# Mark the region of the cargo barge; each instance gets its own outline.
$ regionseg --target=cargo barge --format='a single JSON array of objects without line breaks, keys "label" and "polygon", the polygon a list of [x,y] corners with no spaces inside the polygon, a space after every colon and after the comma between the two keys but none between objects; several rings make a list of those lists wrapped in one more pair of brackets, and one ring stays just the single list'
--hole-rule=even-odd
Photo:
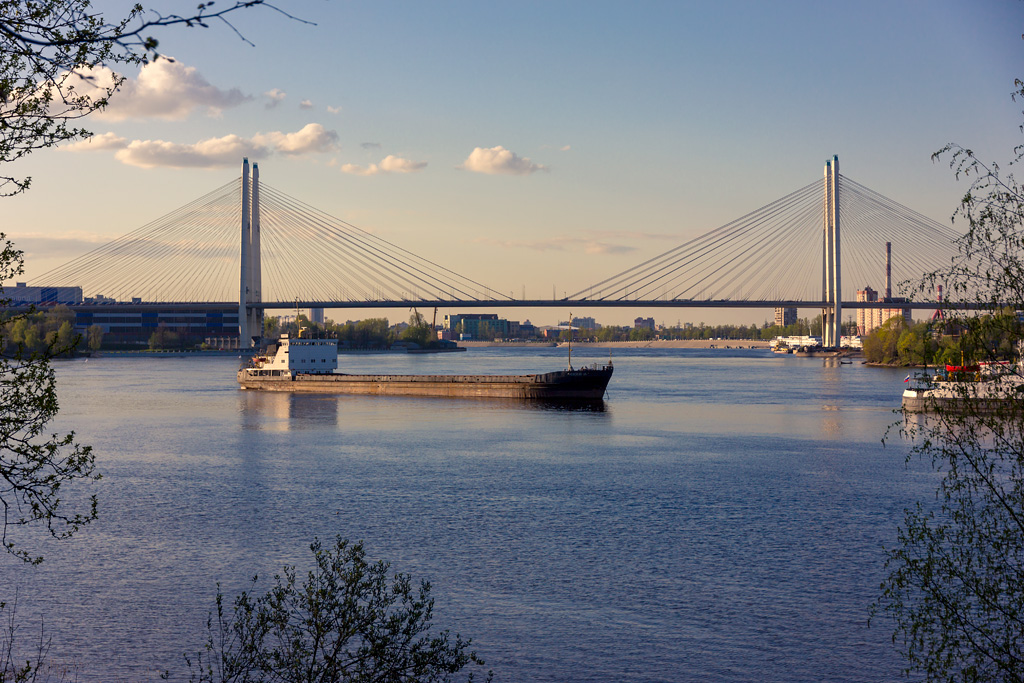
[{"label": "cargo barge", "polygon": [[248,366],[240,369],[236,375],[241,389],[272,391],[345,394],[464,398],[504,398],[552,401],[598,401],[602,399],[613,372],[611,364],[524,375],[423,375],[345,374],[336,372],[338,359],[336,341],[331,339],[293,339],[284,334],[278,342],[253,358]]}]

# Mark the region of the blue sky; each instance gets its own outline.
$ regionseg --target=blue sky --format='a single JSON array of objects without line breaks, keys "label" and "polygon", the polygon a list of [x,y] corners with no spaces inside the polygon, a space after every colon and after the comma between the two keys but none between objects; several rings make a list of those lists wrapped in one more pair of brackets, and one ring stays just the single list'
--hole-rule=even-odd
[{"label": "blue sky", "polygon": [[[160,33],[161,49],[177,61],[136,73],[105,114],[87,120],[95,142],[35,153],[17,169],[35,178],[28,194],[4,201],[4,229],[26,253],[27,280],[115,236],[128,232],[237,177],[243,151],[259,161],[263,182],[500,291],[545,298],[553,290],[574,292],[819,179],[825,159],[838,154],[844,175],[945,223],[963,190],[945,164],[931,162],[930,154],[950,140],[970,146],[982,157],[1005,162],[1020,137],[1023,104],[1010,101],[1014,78],[1024,76],[1024,2],[948,0],[838,3],[824,2],[355,2],[282,0],[278,6],[316,25],[287,20],[266,7],[250,10],[232,19],[250,47],[224,26]],[[660,321],[714,319],[714,313],[653,311]],[[645,311],[598,311],[602,322],[624,322]],[[766,312],[722,313],[725,319],[761,320]],[[529,317],[539,324],[565,315],[551,309]],[[123,11],[126,2],[96,2],[99,10]]]}]

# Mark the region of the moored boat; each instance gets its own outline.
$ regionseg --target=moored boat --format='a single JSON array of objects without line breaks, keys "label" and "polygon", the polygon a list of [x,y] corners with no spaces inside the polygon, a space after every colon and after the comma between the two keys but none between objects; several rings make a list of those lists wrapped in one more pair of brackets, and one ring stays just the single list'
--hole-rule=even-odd
[{"label": "moored boat", "polygon": [[547,400],[596,401],[602,399],[613,372],[611,364],[524,375],[426,375],[348,374],[336,372],[338,359],[336,341],[329,339],[293,339],[284,334],[279,341],[238,371],[237,378],[241,388],[249,390],[372,395],[503,398]]},{"label": "moored boat", "polygon": [[940,412],[945,409],[961,412],[994,412],[1008,409],[1024,402],[1024,380],[1015,367],[1007,363],[983,364],[964,366],[946,366],[945,372],[941,371],[933,375],[925,374],[906,378],[908,385],[902,396],[902,407],[909,412]]}]

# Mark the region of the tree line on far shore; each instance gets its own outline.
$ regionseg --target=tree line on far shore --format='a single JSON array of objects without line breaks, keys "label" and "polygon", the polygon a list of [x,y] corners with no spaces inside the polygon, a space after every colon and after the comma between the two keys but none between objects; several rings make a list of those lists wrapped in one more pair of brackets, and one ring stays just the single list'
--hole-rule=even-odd
[{"label": "tree line on far shore", "polygon": [[82,336],[74,331],[75,313],[65,305],[57,305],[43,311],[9,314],[6,319],[0,321],[0,338],[4,342],[2,351],[9,352],[20,349],[27,354],[38,354],[50,349],[60,349],[60,355],[71,356],[81,352],[98,350],[102,343],[104,331],[100,325],[91,325]]},{"label": "tree line on far shore", "polygon": [[[1005,359],[1015,358],[1019,351],[1011,341],[1024,330],[1011,311],[993,316],[984,327],[989,337],[965,340],[961,334],[943,321],[926,321],[909,324],[900,316],[894,317],[864,337],[864,355],[869,362],[901,366],[958,365],[968,362],[981,349]],[[647,341],[655,339],[680,340],[770,340],[778,336],[820,335],[822,318],[819,314],[814,318],[801,318],[791,325],[781,326],[767,323],[707,325],[703,323],[654,330],[624,326],[606,326],[595,329],[562,330],[558,339],[583,342]],[[67,306],[57,305],[42,311],[20,314],[0,323],[0,330],[7,352],[22,346],[25,353],[39,353],[49,348],[59,348],[67,356],[99,350],[105,341],[103,327],[93,324],[79,335],[74,328],[75,313]],[[388,318],[370,318],[358,321],[315,323],[300,313],[297,320],[282,324],[277,318],[267,318],[264,323],[264,336],[275,339],[281,333],[298,334],[300,328],[338,339],[341,346],[354,349],[388,348],[398,342],[412,343],[426,348],[436,337],[421,314],[414,313],[407,324],[390,325]],[[183,336],[161,324],[151,335],[148,341],[149,349],[180,349],[186,346]],[[482,324],[481,339],[495,338]]]},{"label": "tree line on far shore", "polygon": [[869,362],[901,366],[970,365],[981,359],[1016,360],[1020,353],[1016,340],[1022,339],[1024,328],[1012,309],[978,317],[970,326],[948,323],[944,320],[926,321],[908,325],[901,315],[892,318],[866,336],[863,341],[864,356]]},{"label": "tree line on far shore", "polygon": [[[574,328],[571,333],[568,329],[561,330],[558,340],[567,341],[571,335],[573,340],[582,342],[645,341],[656,339],[691,340],[728,339],[733,340],[770,340],[778,336],[821,335],[821,315],[811,319],[804,318],[786,326],[765,323],[708,325],[703,322],[655,330],[626,326],[603,326],[596,329]],[[297,334],[301,327],[337,338],[342,345],[354,348],[386,348],[399,341],[412,342],[425,346],[434,338],[430,325],[420,313],[413,313],[408,324],[390,325],[387,318],[372,318],[360,321],[314,323],[301,313],[296,320],[282,324],[275,318],[266,318],[264,324],[264,337],[275,338],[282,333]],[[501,336],[485,321],[481,321],[477,335],[480,340],[492,340]],[[462,332],[461,323],[453,331],[453,336],[457,336]]]},{"label": "tree line on far shore", "polygon": [[[662,328],[655,330],[626,326],[605,326],[594,329],[577,328],[560,332],[558,339],[584,342],[645,341],[656,339],[681,340],[769,340],[778,336],[821,335],[821,315],[811,319],[803,318],[790,325],[782,326],[767,323],[708,325],[704,323]],[[293,321],[281,323],[278,318],[269,317],[264,320],[264,336],[273,339],[285,332],[296,336],[301,329],[338,339],[341,346],[355,349],[388,348],[398,342],[409,342],[425,347],[435,342],[435,334],[421,313],[413,313],[408,323],[391,324],[387,318],[370,318],[357,321],[315,323],[302,313]],[[67,356],[106,348],[104,328],[96,323],[81,333],[74,332],[75,314],[68,306],[56,305],[43,310],[12,316],[7,323],[0,320],[3,336],[9,350],[22,344],[26,352],[41,352],[55,342]],[[148,347],[153,350],[182,349],[190,345],[185,336],[178,331],[161,323],[148,338]],[[477,336],[487,341],[499,336],[483,321]],[[452,333],[457,335],[462,331],[460,326]]]}]

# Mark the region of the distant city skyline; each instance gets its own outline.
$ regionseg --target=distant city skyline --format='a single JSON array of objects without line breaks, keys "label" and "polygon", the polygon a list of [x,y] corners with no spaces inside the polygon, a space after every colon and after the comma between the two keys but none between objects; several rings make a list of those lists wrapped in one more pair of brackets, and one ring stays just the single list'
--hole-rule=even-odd
[{"label": "distant city skyline", "polygon": [[[126,233],[235,178],[242,155],[259,162],[264,182],[374,234],[517,298],[563,296],[726,223],[820,177],[823,160],[838,153],[845,174],[946,225],[965,187],[931,153],[952,140],[973,148],[981,158],[1003,162],[1020,139],[1020,106],[1009,98],[1023,53],[1024,5],[1009,0],[982,4],[947,0],[839,5],[804,2],[647,3],[629,7],[617,3],[399,4],[280,3],[283,9],[317,25],[291,21],[263,7],[238,15],[236,27],[255,47],[245,44],[224,27],[171,31],[158,37],[169,56],[132,73],[108,110],[85,121],[94,139],[36,153],[12,166],[34,180],[27,194],[3,200],[5,232],[26,255],[25,281]],[[653,316],[660,325],[678,321],[752,323],[773,318],[770,310],[708,311],[609,309],[607,325]],[[552,324],[571,311],[522,310],[536,324]]]}]

